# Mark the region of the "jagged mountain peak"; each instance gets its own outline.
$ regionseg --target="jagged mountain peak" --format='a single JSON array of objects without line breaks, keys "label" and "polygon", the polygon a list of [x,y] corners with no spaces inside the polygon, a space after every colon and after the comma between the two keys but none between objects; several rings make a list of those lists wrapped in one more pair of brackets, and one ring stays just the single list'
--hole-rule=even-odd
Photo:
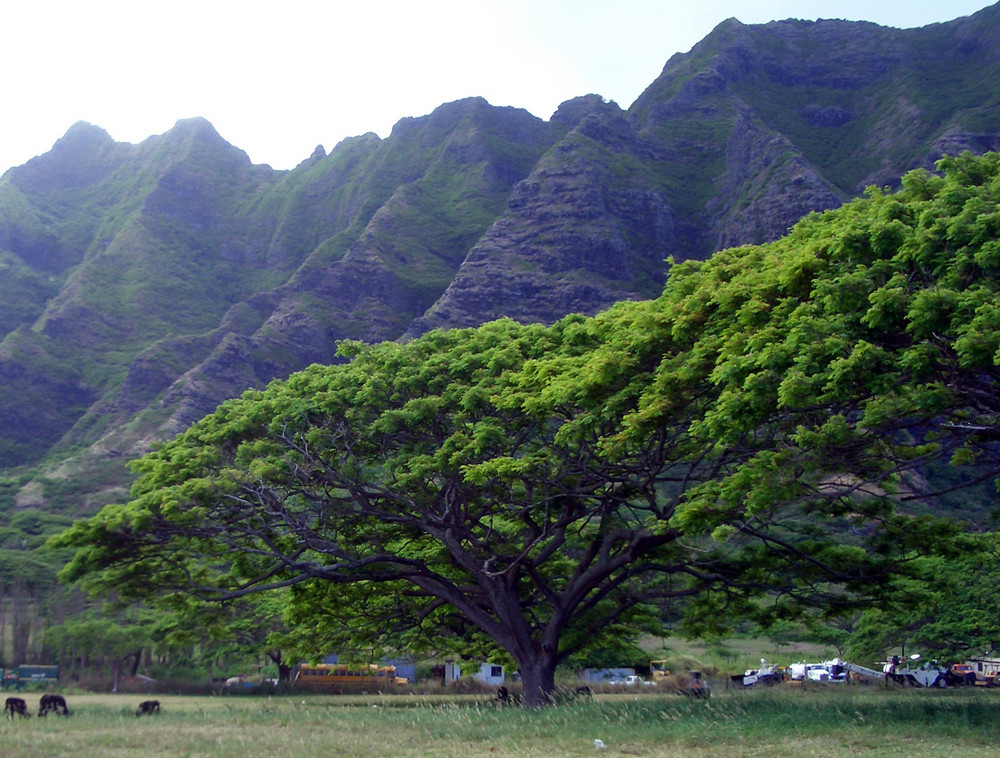
[{"label": "jagged mountain peak", "polygon": [[114,169],[129,147],[116,143],[108,132],[102,128],[84,121],[79,121],[71,126],[63,136],[55,142],[51,150],[30,160],[22,166],[9,169],[2,177],[13,182],[25,192],[36,193],[87,186],[105,179]]},{"label": "jagged mountain peak", "polygon": [[581,122],[587,115],[602,113],[623,114],[622,109],[613,101],[609,101],[597,94],[590,94],[571,99],[560,104],[550,119],[551,123],[563,125],[568,128],[572,128]]},{"label": "jagged mountain peak", "polygon": [[[242,166],[252,165],[245,151],[234,146],[224,139],[207,119],[200,117],[178,120],[172,128],[163,134],[149,138],[140,144],[139,148],[142,152],[168,164],[184,161],[204,162],[222,160]],[[260,166],[260,170],[271,171],[270,167]]]},{"label": "jagged mountain peak", "polygon": [[54,144],[52,151],[58,155],[65,151],[77,152],[81,150],[96,150],[114,141],[109,133],[103,128],[85,121],[78,121],[69,128],[63,137]]},{"label": "jagged mountain peak", "polygon": [[483,129],[494,131],[512,128],[517,129],[523,124],[532,122],[539,124],[545,123],[524,109],[507,106],[493,106],[483,97],[469,97],[440,105],[426,116],[401,118],[393,127],[389,138],[400,142],[418,138],[423,144],[432,144],[450,134],[463,125],[476,129]]}]

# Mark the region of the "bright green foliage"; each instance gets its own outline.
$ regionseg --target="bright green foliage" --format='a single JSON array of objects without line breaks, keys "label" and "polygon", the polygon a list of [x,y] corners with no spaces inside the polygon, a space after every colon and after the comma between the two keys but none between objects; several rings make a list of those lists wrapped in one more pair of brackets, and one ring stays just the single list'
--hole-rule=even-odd
[{"label": "bright green foliage", "polygon": [[135,623],[126,624],[109,618],[81,617],[59,626],[46,630],[46,642],[51,647],[66,647],[71,649],[79,656],[86,659],[99,658],[121,659],[134,654],[149,642],[149,629]]},{"label": "bright green foliage", "polygon": [[224,405],[173,442],[140,460],[131,499],[75,526],[56,542],[79,550],[65,574],[131,597],[177,588],[212,600],[292,586],[292,625],[320,624],[319,640],[329,646],[502,648],[520,666],[528,702],[541,702],[551,692],[555,665],[629,625],[649,622],[651,608],[672,612],[692,598],[687,624],[704,633],[753,611],[763,623],[791,616],[805,604],[834,613],[861,598],[892,592],[892,578],[918,551],[947,543],[949,530],[896,512],[897,501],[926,496],[914,471],[943,456],[993,465],[990,444],[996,425],[996,269],[986,265],[995,229],[999,155],[943,160],[944,177],[912,173],[897,196],[874,192],[839,211],[811,217],[777,244],[724,251],[707,262],[677,265],[658,301],[622,304],[594,318],[569,317],[548,328],[499,321],[471,330],[431,333],[409,344],[343,344],[347,365],[316,366]]},{"label": "bright green foliage", "polygon": [[1000,569],[1000,547],[997,534],[966,536],[960,541],[961,553],[947,558],[935,556],[921,558],[916,565],[915,578],[902,586],[892,601],[865,611],[855,625],[849,640],[852,655],[875,660],[891,651],[905,650],[941,660],[946,663],[962,661],[972,657],[990,654],[994,650],[1000,627],[1000,611],[995,598]]},{"label": "bright green foliage", "polygon": [[999,270],[979,262],[997,238],[997,154],[978,159],[967,155],[942,161],[944,179],[916,171],[906,177],[902,192],[889,196],[877,192],[838,211],[806,219],[786,238],[769,246],[723,251],[708,262],[675,267],[660,307],[675,314],[671,332],[679,341],[624,424],[629,439],[638,440],[674,417],[675,405],[664,403],[665,392],[695,370],[709,374],[711,397],[692,427],[701,438],[718,440],[720,451],[744,450],[746,461],[691,493],[673,522],[687,529],[705,530],[750,516],[767,516],[768,508],[808,496],[839,497],[877,482],[881,492],[897,490],[905,482],[900,472],[946,452],[968,462],[990,452],[987,444],[996,427],[997,338],[994,326]]},{"label": "bright green foliage", "polygon": [[38,594],[56,585],[56,577],[57,569],[45,561],[34,552],[22,550],[0,549],[0,589],[7,593],[11,587],[19,584],[28,590]]},{"label": "bright green foliage", "polygon": [[113,678],[113,690],[117,690],[119,678],[125,673],[134,674],[140,663],[143,648],[151,643],[151,626],[147,614],[133,612],[118,618],[88,614],[71,619],[60,625],[47,628],[42,635],[46,648],[53,653],[58,650],[58,657],[48,659],[62,662],[63,655],[70,660],[70,669],[82,662],[107,665],[111,670]]},{"label": "bright green foliage", "polygon": [[[581,351],[572,344],[580,319],[570,319],[552,329],[497,322],[475,330],[432,333],[409,345],[343,346],[354,359],[349,365],[313,368],[224,406],[177,440],[136,464],[141,475],[128,506],[111,506],[66,534],[67,544],[83,545],[69,574],[110,566],[98,582],[126,596],[146,596],[151,587],[186,587],[213,597],[235,596],[267,587],[296,586],[291,620],[322,619],[320,640],[354,647],[406,643],[408,649],[448,646],[450,636],[461,640],[464,651],[501,647],[526,670],[544,658],[539,686],[548,692],[556,663],[621,628],[600,626],[618,618],[638,622],[646,613],[638,606],[664,592],[632,569],[635,560],[673,538],[650,532],[648,522],[664,517],[647,473],[599,460],[594,437],[562,444],[556,438],[566,417],[508,409],[499,400],[526,361],[549,355],[568,337],[570,354]],[[686,592],[688,583],[671,580],[673,594]],[[647,502],[631,502],[639,492]]]}]

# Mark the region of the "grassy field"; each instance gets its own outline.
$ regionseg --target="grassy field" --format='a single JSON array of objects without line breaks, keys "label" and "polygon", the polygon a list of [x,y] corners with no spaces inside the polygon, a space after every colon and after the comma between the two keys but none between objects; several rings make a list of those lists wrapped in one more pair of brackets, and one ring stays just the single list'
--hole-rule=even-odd
[{"label": "grassy field", "polygon": [[[693,701],[683,696],[641,693],[599,695],[595,700],[533,711],[498,707],[481,696],[457,698],[406,696],[374,697],[329,696],[231,697],[160,696],[162,714],[137,718],[134,714],[142,695],[67,694],[72,716],[0,722],[0,754],[5,758],[186,756],[213,758],[347,756],[432,756],[439,758],[591,756],[654,756],[696,758],[715,756],[906,756],[1000,756],[1000,738],[996,729],[1000,712],[1000,692],[967,690],[930,691],[837,686],[804,691],[785,687],[756,691],[718,690],[709,701]],[[37,694],[25,696],[32,710],[37,711]],[[605,749],[595,748],[594,739],[602,739]]]}]

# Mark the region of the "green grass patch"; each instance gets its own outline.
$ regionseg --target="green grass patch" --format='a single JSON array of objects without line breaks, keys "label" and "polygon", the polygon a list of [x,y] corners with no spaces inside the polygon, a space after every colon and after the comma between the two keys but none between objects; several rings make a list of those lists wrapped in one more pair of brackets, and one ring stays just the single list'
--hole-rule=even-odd
[{"label": "green grass patch", "polygon": [[[845,687],[805,691],[788,689],[754,692],[719,692],[707,701],[693,701],[679,695],[599,695],[595,701],[535,710],[499,707],[486,696],[341,696],[217,697],[161,696],[162,714],[136,718],[136,707],[147,695],[68,695],[72,716],[0,722],[0,736],[7,758],[47,755],[156,756],[209,756],[224,758],[251,755],[286,756],[434,756],[438,758],[489,756],[574,756],[595,754],[594,739],[604,742],[603,756],[762,756],[766,755],[975,756],[996,755],[993,726],[1000,693],[958,690],[948,692]],[[37,709],[37,696],[28,696],[30,708]]]}]

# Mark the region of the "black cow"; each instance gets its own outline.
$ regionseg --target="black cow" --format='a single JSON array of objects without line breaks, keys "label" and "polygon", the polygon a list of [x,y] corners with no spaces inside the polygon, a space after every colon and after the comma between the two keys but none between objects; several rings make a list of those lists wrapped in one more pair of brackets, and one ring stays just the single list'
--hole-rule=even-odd
[{"label": "black cow", "polygon": [[160,711],[160,704],[158,700],[148,700],[140,703],[135,715],[138,716],[146,714],[158,714]]},{"label": "black cow", "polygon": [[39,715],[41,717],[47,716],[50,711],[67,716],[69,713],[66,702],[63,696],[56,694],[46,694],[41,697]]},{"label": "black cow", "polygon": [[23,718],[29,718],[31,714],[28,711],[26,701],[18,697],[7,697],[5,705],[5,713],[8,718],[13,719],[14,715],[19,715]]}]

